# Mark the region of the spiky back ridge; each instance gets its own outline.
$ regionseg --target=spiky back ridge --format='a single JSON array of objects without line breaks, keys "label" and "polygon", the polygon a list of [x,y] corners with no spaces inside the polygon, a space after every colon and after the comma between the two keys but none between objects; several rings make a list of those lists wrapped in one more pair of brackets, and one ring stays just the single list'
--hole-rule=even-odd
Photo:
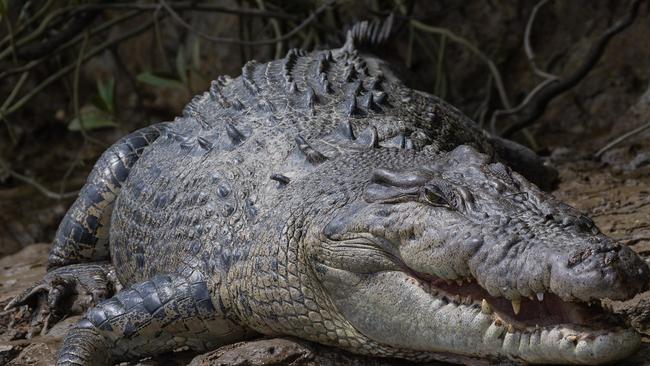
[{"label": "spiky back ridge", "polygon": [[297,148],[313,166],[344,151],[361,147],[430,148],[434,150],[448,150],[461,143],[470,143],[482,148],[484,136],[462,113],[435,97],[409,89],[384,68],[380,60],[360,55],[353,42],[348,42],[340,49],[308,52],[297,49],[290,50],[284,58],[264,63],[249,61],[242,69],[241,77],[233,78],[224,75],[212,82],[209,91],[195,97],[184,110],[184,119],[167,133],[181,142],[180,147],[199,154],[215,149],[222,151],[232,151],[256,134],[257,140],[269,143],[276,137],[275,146],[291,146]]},{"label": "spiky back ridge", "polygon": [[340,49],[332,51],[317,51],[309,53],[303,50],[291,49],[283,59],[261,64],[252,60],[243,67],[241,76],[235,79],[225,76],[220,77],[212,83],[209,91],[194,98],[184,110],[184,115],[191,117],[205,129],[209,129],[234,117],[248,116],[255,114],[283,115],[287,112],[293,112],[313,117],[320,109],[326,109],[331,113],[347,116],[363,116],[373,112],[380,112],[382,108],[388,106],[387,93],[382,89],[383,76],[380,70],[370,70],[366,60],[353,49]]}]

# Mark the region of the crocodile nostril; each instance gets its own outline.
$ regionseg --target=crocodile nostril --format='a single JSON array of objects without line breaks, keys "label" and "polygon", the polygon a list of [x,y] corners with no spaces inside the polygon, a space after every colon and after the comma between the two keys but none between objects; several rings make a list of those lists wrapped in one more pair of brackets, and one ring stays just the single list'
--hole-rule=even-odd
[{"label": "crocodile nostril", "polygon": [[547,221],[554,221],[555,218],[554,218],[553,214],[549,214],[551,213],[544,215],[544,219]]}]

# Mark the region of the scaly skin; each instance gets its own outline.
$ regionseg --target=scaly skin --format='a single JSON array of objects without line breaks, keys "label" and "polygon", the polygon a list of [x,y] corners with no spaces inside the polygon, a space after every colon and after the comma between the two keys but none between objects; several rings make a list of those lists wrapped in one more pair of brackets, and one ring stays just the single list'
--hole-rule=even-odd
[{"label": "scaly skin", "polygon": [[[260,334],[290,335],[368,355],[462,362],[472,359],[509,360],[533,363],[602,363],[628,356],[639,344],[639,335],[613,320],[603,320],[604,310],[592,313],[571,304],[608,298],[626,299],[643,290],[648,282],[649,268],[636,254],[601,234],[589,219],[545,193],[498,161],[504,161],[539,184],[547,185],[553,175],[530,150],[486,134],[454,108],[431,95],[405,88],[378,59],[359,56],[352,41],[339,50],[314,52],[290,51],[286,58],[265,64],[247,63],[238,79],[223,77],[214,82],[209,92],[196,97],[178,120],[129,135],[106,152],[60,229],[51,253],[51,268],[106,259],[104,235],[107,231],[109,256],[123,290],[89,310],[84,319],[67,336],[59,358],[59,365],[109,364],[170,351],[185,346],[200,351]],[[530,311],[551,313],[542,320],[530,315]],[[500,306],[513,300],[513,311]],[[530,322],[544,320],[538,328]]]}]

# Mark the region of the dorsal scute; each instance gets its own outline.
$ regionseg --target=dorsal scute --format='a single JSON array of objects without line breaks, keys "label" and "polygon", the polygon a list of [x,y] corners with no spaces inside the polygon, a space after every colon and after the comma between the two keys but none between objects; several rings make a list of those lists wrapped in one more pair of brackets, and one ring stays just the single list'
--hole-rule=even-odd
[{"label": "dorsal scute", "polygon": [[239,116],[255,113],[281,115],[289,108],[294,111],[312,116],[322,111],[337,113],[347,117],[362,117],[372,113],[382,113],[382,108],[388,106],[385,89],[382,85],[384,78],[379,67],[364,58],[356,49],[342,49],[309,52],[299,49],[290,49],[284,58],[266,63],[250,61],[243,66],[241,76],[236,79],[221,76],[212,82],[208,93],[213,106],[210,110],[213,115]]},{"label": "dorsal scute", "polygon": [[259,64],[256,60],[251,60],[244,65],[242,69],[242,74],[241,76],[243,84],[246,89],[251,95],[255,96],[259,94],[260,90],[255,80],[255,74],[254,76],[255,69]]}]

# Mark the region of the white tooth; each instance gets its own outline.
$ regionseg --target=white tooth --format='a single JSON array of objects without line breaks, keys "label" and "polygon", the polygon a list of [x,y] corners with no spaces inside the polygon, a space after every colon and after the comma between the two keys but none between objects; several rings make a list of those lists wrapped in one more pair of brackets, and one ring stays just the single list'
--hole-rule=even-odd
[{"label": "white tooth", "polygon": [[544,294],[543,292],[539,292],[536,294],[537,298],[540,302],[544,300]]},{"label": "white tooth", "polygon": [[516,299],[511,300],[513,310],[516,316],[519,313],[521,309],[521,299],[518,298]]},{"label": "white tooth", "polygon": [[463,285],[463,281],[462,279],[458,279],[457,281],[456,279],[456,282],[458,286],[462,286]]},{"label": "white tooth", "polygon": [[570,335],[566,337],[567,340],[575,344],[577,344],[578,338],[578,336],[574,335]]},{"label": "white tooth", "polygon": [[481,303],[481,311],[486,314],[490,314],[492,313],[492,309],[488,302],[484,299],[483,299]]}]

